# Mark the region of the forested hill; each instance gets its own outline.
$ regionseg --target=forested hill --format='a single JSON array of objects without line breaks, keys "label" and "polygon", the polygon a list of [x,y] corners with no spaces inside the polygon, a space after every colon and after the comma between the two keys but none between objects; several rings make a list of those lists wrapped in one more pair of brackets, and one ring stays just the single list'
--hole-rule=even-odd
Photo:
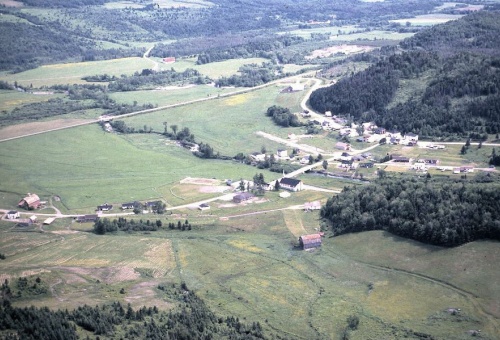
[{"label": "forested hill", "polygon": [[480,239],[495,239],[500,241],[500,186],[487,177],[485,182],[456,182],[451,180],[435,179],[424,180],[414,179],[383,179],[365,186],[347,187],[340,194],[329,199],[321,211],[321,217],[331,223],[334,235],[371,230],[385,230],[399,236],[441,246],[455,246]]},{"label": "forested hill", "polygon": [[479,12],[454,21],[425,30],[406,40],[401,45],[403,50],[373,65],[364,71],[343,79],[331,87],[319,89],[311,95],[310,103],[313,108],[321,112],[330,111],[338,115],[349,115],[356,120],[374,120],[377,124],[386,128],[418,133],[424,137],[444,137],[469,136],[477,138],[485,138],[486,133],[495,134],[500,132],[500,12]]}]

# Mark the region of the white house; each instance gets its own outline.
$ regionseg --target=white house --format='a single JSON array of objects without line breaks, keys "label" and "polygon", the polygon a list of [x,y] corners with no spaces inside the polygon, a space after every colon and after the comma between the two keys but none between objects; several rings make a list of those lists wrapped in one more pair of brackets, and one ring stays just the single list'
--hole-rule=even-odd
[{"label": "white house", "polygon": [[261,153],[257,152],[253,152],[255,153],[250,154],[250,158],[254,161],[258,162],[262,162],[265,161],[266,155],[266,154]]},{"label": "white house", "polygon": [[20,218],[20,213],[17,211],[10,211],[6,214],[6,218],[9,219],[16,219]]},{"label": "white house", "polygon": [[278,149],[276,153],[277,157],[282,158],[288,158],[288,153],[286,149]]},{"label": "white house", "polygon": [[325,114],[326,117],[332,117],[332,112],[330,111],[326,111]]},{"label": "white house", "polygon": [[303,184],[301,180],[299,180],[291,178],[285,178],[287,177],[280,179],[280,188],[291,191],[295,191],[294,192],[303,190]]}]

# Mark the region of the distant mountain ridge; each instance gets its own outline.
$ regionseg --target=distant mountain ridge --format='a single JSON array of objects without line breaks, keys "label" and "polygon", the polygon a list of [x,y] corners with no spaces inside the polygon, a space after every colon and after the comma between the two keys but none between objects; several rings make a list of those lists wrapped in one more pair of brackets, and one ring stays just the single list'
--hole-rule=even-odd
[{"label": "distant mountain ridge", "polygon": [[[495,134],[500,132],[500,12],[478,12],[449,23],[433,27],[419,33],[401,43],[402,50],[359,73],[341,80],[334,85],[316,91],[309,97],[312,108],[320,112],[331,111],[335,114],[348,115],[358,121],[374,120],[377,124],[386,128],[418,133],[426,137],[458,137],[469,136],[475,138],[484,139],[487,134]],[[415,81],[424,84],[423,90],[417,91],[414,87]],[[410,93],[404,101],[398,95],[403,92]]]}]

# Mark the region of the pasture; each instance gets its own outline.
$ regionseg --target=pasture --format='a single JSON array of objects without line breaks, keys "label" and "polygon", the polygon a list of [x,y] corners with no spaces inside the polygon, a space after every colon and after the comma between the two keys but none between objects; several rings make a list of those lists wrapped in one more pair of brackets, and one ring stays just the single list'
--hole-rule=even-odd
[{"label": "pasture", "polygon": [[151,63],[149,60],[137,57],[130,58],[126,58],[110,60],[60,64],[44,65],[35,69],[29,70],[15,74],[5,74],[0,76],[0,80],[6,81],[10,83],[16,81],[21,85],[28,87],[31,85],[36,88],[44,86],[50,86],[60,84],[83,84],[87,82],[80,78],[91,75],[105,74],[119,76],[123,74],[129,75],[146,68],[151,68]]},{"label": "pasture", "polygon": [[240,67],[247,64],[261,64],[268,61],[268,59],[262,58],[248,58],[234,59],[206,64],[198,65],[196,64],[197,58],[184,58],[176,59],[176,62],[167,64],[161,62],[161,59],[157,58],[152,58],[159,63],[159,68],[162,70],[169,70],[172,68],[179,72],[182,72],[189,68],[197,70],[203,75],[215,80],[221,77],[228,77],[232,75],[237,74]]},{"label": "pasture", "polygon": [[[284,129],[275,125],[270,118],[265,116],[266,109],[273,105],[277,105],[290,108],[294,112],[299,106],[303,93],[280,93],[282,86],[272,85],[262,89],[225,98],[218,98],[207,102],[197,103],[170,109],[132,117],[124,119],[127,125],[136,128],[142,128],[144,124],[156,131],[164,131],[163,123],[167,122],[168,126],[177,125],[179,131],[185,127],[189,128],[190,132],[194,134],[197,141],[210,144],[214,149],[224,155],[233,156],[240,152],[246,154],[260,150],[263,145],[269,152],[274,151],[279,147],[278,143],[270,141],[255,134],[256,131],[262,131],[284,137],[290,132],[300,133],[300,128]],[[232,89],[226,89],[229,93]]]},{"label": "pasture", "polygon": [[[149,200],[163,198],[157,189],[177,183],[186,176],[213,178],[252,178],[256,172],[255,168],[225,161],[211,160],[201,160],[191,155],[189,151],[166,141],[157,135],[132,135],[124,137],[114,134],[105,133],[98,125],[88,126],[39,135],[2,143],[0,173],[2,179],[2,190],[19,193],[36,192],[45,199],[54,194],[61,196],[61,204],[64,210],[74,212],[89,213],[94,210],[96,205],[106,202],[119,203],[136,200]],[[9,196],[1,200],[1,207],[13,208],[18,203]],[[30,166],[26,167],[26,160],[30,162]],[[87,143],[81,141],[93,141]]]},{"label": "pasture", "polygon": [[[322,248],[312,252],[303,252],[296,247],[298,234],[315,232],[318,213],[307,213],[300,210],[269,211],[265,214],[240,216],[221,220],[224,211],[211,211],[211,215],[194,214],[185,209],[182,214],[160,216],[164,223],[187,219],[196,226],[192,231],[162,230],[150,234],[136,233],[99,236],[73,230],[82,227],[67,221],[65,226],[54,227],[51,233],[13,232],[2,223],[0,249],[8,257],[3,262],[3,278],[38,274],[51,288],[50,294],[33,300],[20,299],[14,303],[21,306],[31,304],[71,308],[79,304],[117,300],[137,306],[142,303],[169,308],[155,287],[160,283],[178,283],[184,280],[218,315],[233,315],[243,319],[259,321],[265,329],[277,330],[291,337],[337,339],[347,325],[346,318],[354,314],[360,319],[359,329],[350,333],[354,339],[374,338],[395,339],[409,337],[415,332],[430,334],[437,338],[464,339],[469,329],[482,329],[484,338],[493,338],[497,329],[488,314],[498,312],[498,273],[491,267],[498,261],[495,242],[476,242],[453,249],[433,247],[395,237],[379,231],[324,238]],[[446,311],[450,307],[462,309],[458,316],[453,316]],[[125,288],[125,294],[118,294],[121,288]],[[487,255],[489,261],[480,261]]]},{"label": "pasture", "polygon": [[404,19],[400,19],[390,20],[390,22],[398,23],[404,26],[408,21],[411,25],[418,26],[432,26],[437,24],[441,24],[452,20],[456,20],[462,17],[464,15],[458,15],[438,13],[431,14],[426,14],[417,16],[413,18]]},{"label": "pasture", "polygon": [[57,94],[49,92],[41,92],[33,94],[34,93],[15,91],[17,90],[0,90],[0,111],[10,111],[19,106],[34,103],[46,101],[50,99],[57,98],[61,98],[64,96],[61,94]]}]

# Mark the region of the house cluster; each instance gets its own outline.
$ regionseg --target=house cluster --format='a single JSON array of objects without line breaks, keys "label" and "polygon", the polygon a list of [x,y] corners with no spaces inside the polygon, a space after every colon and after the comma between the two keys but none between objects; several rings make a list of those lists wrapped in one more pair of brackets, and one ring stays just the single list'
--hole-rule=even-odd
[{"label": "house cluster", "polygon": [[359,167],[366,168],[372,168],[374,163],[368,160],[372,158],[370,153],[364,153],[360,155],[352,155],[347,152],[342,152],[340,156],[336,159],[340,162],[339,168],[349,170],[354,170]]}]

